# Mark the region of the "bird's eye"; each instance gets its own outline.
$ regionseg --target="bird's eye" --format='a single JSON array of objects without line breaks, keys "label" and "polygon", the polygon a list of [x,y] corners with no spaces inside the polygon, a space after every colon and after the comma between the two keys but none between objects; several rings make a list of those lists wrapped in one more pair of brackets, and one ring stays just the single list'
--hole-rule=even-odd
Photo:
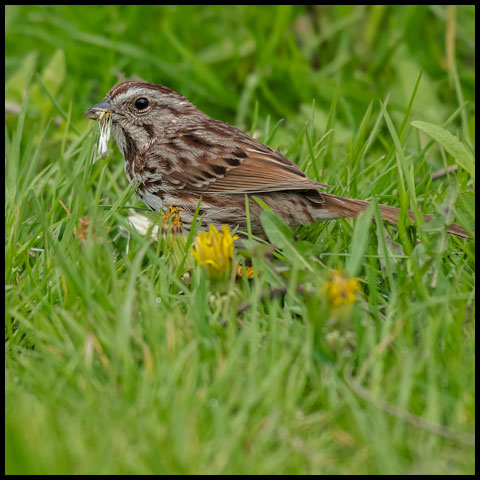
[{"label": "bird's eye", "polygon": [[142,110],[146,109],[149,105],[149,102],[147,98],[142,97],[138,99],[137,99],[135,103],[135,108],[136,106],[137,110]]}]

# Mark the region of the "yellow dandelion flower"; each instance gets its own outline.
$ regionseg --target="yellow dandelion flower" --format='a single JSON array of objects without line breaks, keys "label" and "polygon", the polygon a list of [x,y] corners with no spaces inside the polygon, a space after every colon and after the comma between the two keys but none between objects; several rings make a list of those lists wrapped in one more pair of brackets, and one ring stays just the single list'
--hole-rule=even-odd
[{"label": "yellow dandelion flower", "polygon": [[329,280],[323,283],[322,292],[329,300],[332,308],[337,308],[342,305],[346,305],[353,304],[356,299],[356,292],[361,290],[358,280],[355,278],[345,278],[340,270],[333,270],[329,272]]},{"label": "yellow dandelion flower", "polygon": [[[254,267],[246,267],[245,270],[245,274],[246,278],[251,279],[255,276],[255,272],[253,268]],[[236,264],[236,273],[237,277],[242,278],[244,277],[243,269],[242,265],[238,264]]]},{"label": "yellow dandelion flower", "polygon": [[219,232],[215,226],[211,224],[208,232],[200,232],[195,241],[194,246],[191,250],[196,261],[206,271],[209,276],[219,278],[228,276],[232,271],[232,263],[234,251],[234,242],[238,237],[236,236],[232,237],[229,227],[226,225],[222,225],[222,232]]},{"label": "yellow dandelion flower", "polygon": [[182,232],[183,224],[181,220],[180,212],[185,210],[183,208],[170,205],[169,208],[164,210],[162,217],[163,224],[162,231],[164,234],[167,233],[169,225],[171,225],[171,229],[172,233],[178,233]]}]

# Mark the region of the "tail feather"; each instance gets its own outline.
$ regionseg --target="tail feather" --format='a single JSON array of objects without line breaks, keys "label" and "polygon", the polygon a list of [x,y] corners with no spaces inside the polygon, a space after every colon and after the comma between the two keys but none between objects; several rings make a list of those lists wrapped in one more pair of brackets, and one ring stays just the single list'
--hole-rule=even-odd
[{"label": "tail feather", "polygon": [[[338,196],[324,192],[322,192],[323,202],[322,208],[327,210],[333,215],[329,218],[354,218],[368,207],[370,203],[365,201]],[[379,204],[379,208],[382,219],[392,224],[397,224],[400,212],[399,208]],[[464,238],[471,238],[464,228],[457,224],[452,224],[446,228],[448,233]],[[425,221],[430,222],[432,216],[423,214]],[[412,221],[414,221],[414,216],[412,211],[407,212]]]}]

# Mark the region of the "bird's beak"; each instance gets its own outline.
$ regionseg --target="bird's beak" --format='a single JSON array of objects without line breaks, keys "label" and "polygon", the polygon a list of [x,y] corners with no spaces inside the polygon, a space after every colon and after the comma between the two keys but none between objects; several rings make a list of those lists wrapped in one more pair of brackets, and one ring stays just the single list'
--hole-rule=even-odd
[{"label": "bird's beak", "polygon": [[116,112],[108,97],[106,97],[100,102],[89,109],[85,112],[85,116],[90,119],[94,120],[98,120],[100,113],[105,112]]}]

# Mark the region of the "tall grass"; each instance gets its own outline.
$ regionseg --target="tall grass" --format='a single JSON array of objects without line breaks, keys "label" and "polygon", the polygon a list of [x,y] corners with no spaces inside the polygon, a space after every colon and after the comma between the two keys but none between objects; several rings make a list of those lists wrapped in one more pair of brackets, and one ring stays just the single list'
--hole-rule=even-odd
[{"label": "tall grass", "polygon": [[[414,6],[6,6],[6,98],[10,103],[5,132],[5,308],[6,474],[470,474],[474,472],[474,289],[475,243],[444,234],[445,224],[456,220],[471,232],[474,227],[474,7]],[[211,116],[238,125],[287,155],[312,177],[333,186],[333,193],[374,201],[372,209],[357,219],[312,224],[293,232],[271,215],[264,215],[270,245],[247,240],[237,248],[236,261],[251,260],[257,276],[235,280],[226,289],[211,282],[190,256],[179,259],[168,243],[140,234],[126,219],[137,210],[158,225],[158,218],[146,211],[127,183],[118,149],[94,163],[96,132],[82,114],[120,78],[134,76],[167,85],[181,92]],[[321,289],[332,268],[359,279],[362,291],[354,305],[333,309]],[[378,220],[378,202],[435,215],[431,224],[415,230],[405,214],[396,229]]]}]

